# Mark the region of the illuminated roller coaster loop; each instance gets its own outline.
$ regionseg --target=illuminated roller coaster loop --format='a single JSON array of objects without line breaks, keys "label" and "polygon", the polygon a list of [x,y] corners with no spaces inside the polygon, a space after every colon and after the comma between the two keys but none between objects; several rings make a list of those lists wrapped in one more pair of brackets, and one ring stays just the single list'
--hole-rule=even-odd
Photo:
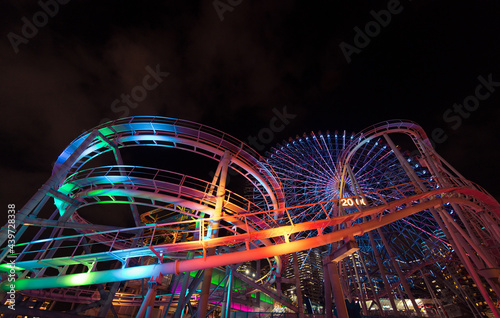
[{"label": "illuminated roller coaster loop", "polygon": [[[445,317],[444,308],[427,279],[462,263],[495,317],[500,317],[493,302],[500,294],[498,283],[500,254],[499,203],[483,189],[467,180],[434,151],[422,129],[415,123],[399,120],[380,123],[352,136],[336,134],[312,134],[278,145],[265,159],[242,142],[216,129],[183,120],[155,117],[132,117],[106,123],[80,136],[67,147],[58,159],[51,177],[17,214],[16,270],[19,274],[14,286],[20,299],[45,299],[81,303],[78,308],[67,311],[68,315],[99,308],[97,315],[102,316],[121,307],[138,308],[126,313],[144,318],[160,308],[179,317],[187,313],[203,317],[220,307],[222,317],[228,317],[229,309],[252,310],[234,301],[239,295],[267,294],[271,300],[303,316],[302,296],[293,302],[281,290],[283,268],[292,265],[298,275],[297,252],[320,249],[323,256],[325,311],[327,317],[332,317],[332,293],[339,317],[348,317],[344,299],[361,303],[364,314],[375,308],[384,316],[384,297],[389,298],[390,310],[398,312],[397,300],[409,299],[410,303],[403,302],[407,312],[421,313],[413,293],[417,284],[425,284],[439,316]],[[123,152],[142,147],[164,148],[194,154],[214,161],[216,168],[213,180],[208,180],[161,168],[124,164]],[[96,206],[126,206],[135,226],[123,227],[95,224],[84,217]],[[234,169],[251,188],[251,195],[234,192],[225,186],[228,169]],[[239,265],[268,258],[267,274],[253,278],[236,271]],[[394,134],[409,136],[418,154],[412,157],[402,154],[390,137]],[[21,243],[20,236],[30,227],[41,227],[33,240]],[[459,291],[475,317],[481,314],[465,289]],[[52,197],[57,208],[49,218],[40,217]],[[0,286],[3,291],[10,291],[10,282],[4,281]],[[147,287],[136,289],[142,279],[148,279]],[[8,235],[4,227],[0,239],[4,244]],[[11,249],[5,248],[0,255],[3,261]],[[116,162],[100,164],[106,156]],[[53,230],[48,236],[43,232],[48,228]],[[30,314],[41,313],[35,307]]]}]

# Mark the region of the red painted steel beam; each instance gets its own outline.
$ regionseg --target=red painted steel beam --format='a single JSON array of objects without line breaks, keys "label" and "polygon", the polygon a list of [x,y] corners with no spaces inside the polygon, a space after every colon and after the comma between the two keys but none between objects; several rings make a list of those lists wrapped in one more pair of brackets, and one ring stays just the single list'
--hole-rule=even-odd
[{"label": "red painted steel beam", "polygon": [[[334,232],[306,239],[257,248],[249,251],[245,250],[202,258],[190,259],[160,264],[140,266],[127,268],[52,277],[46,277],[34,279],[23,279],[16,281],[15,289],[20,290],[61,287],[75,285],[85,285],[144,278],[162,273],[163,275],[200,270],[271,257],[288,254],[307,249],[318,247],[350,237],[368,232],[429,208],[441,206],[446,203],[458,203],[468,205],[478,209],[477,205],[463,199],[451,197],[452,198],[435,198],[398,211],[373,220]],[[10,287],[7,281],[0,285],[3,290],[8,291]]]}]

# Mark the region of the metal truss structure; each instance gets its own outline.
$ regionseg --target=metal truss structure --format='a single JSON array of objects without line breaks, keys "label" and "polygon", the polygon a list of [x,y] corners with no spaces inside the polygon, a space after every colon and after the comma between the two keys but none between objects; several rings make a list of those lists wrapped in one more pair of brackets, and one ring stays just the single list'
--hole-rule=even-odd
[{"label": "metal truss structure", "polygon": [[[274,147],[266,159],[242,142],[216,129],[183,120],[158,117],[131,117],[103,124],[75,139],[58,158],[51,177],[15,216],[15,238],[7,223],[0,233],[2,268],[6,273],[0,286],[5,293],[3,303],[16,302],[16,314],[40,317],[74,317],[91,316],[138,317],[229,316],[236,311],[294,312],[302,318],[305,311],[332,317],[333,297],[338,317],[349,317],[346,303],[357,302],[364,313],[426,315],[432,308],[434,316],[446,317],[447,304],[460,303],[463,310],[479,318],[485,310],[500,318],[494,302],[499,298],[500,230],[499,226],[500,204],[482,188],[466,179],[435,152],[421,127],[412,122],[397,120],[380,123],[352,136],[325,133],[307,135]],[[303,280],[319,270],[323,281],[322,292],[313,297]],[[393,135],[406,136],[415,148],[413,157],[403,153],[393,142]],[[14,315],[5,305],[1,310],[5,317]],[[235,175],[238,182],[227,183],[228,173]],[[205,180],[211,167],[214,172],[212,180]],[[16,272],[13,288],[9,275]],[[282,275],[287,269],[296,275]],[[289,293],[286,286],[297,286]],[[53,199],[56,209],[47,203]]]}]

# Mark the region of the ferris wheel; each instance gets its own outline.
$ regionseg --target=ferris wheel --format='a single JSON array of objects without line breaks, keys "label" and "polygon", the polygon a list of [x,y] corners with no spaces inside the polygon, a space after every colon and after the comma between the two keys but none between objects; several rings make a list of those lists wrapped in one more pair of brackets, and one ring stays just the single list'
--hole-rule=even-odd
[{"label": "ferris wheel", "polygon": [[[303,207],[293,209],[293,217],[300,222],[306,222],[337,217],[343,215],[357,212],[370,207],[404,199],[417,193],[411,178],[405,169],[411,169],[414,176],[426,182],[431,187],[440,187],[429,171],[419,159],[404,155],[405,165],[401,164],[400,146],[391,147],[383,136],[364,140],[360,135],[327,131],[326,133],[314,132],[283,142],[270,150],[267,155],[267,160],[279,177],[282,183],[286,206]],[[358,300],[376,299],[376,291],[380,292],[387,286],[391,286],[389,293],[396,293],[396,286],[405,283],[405,293],[409,294],[419,279],[417,270],[424,264],[433,263],[436,271],[445,267],[451,258],[452,247],[435,221],[429,210],[423,210],[417,213],[391,223],[374,231],[356,236],[359,251],[342,261],[340,269],[343,273],[344,287],[348,296]],[[303,231],[298,239],[304,239],[318,235],[318,230]],[[353,148],[344,178],[342,161]],[[337,245],[322,248],[323,255],[330,253]],[[385,253],[385,259],[399,264],[380,263],[377,259],[383,260]],[[395,186],[409,184],[407,189],[395,188]],[[339,230],[343,227],[334,227],[323,232]],[[364,220],[358,219],[350,226],[354,226]],[[368,293],[367,288],[370,283],[372,292]],[[452,210],[447,205],[443,209]],[[403,283],[402,274],[406,276]]]}]

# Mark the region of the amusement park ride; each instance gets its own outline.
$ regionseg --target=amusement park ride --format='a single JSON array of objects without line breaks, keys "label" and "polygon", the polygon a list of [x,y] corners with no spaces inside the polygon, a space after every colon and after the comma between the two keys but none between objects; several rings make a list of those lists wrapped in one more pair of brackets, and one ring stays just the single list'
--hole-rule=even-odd
[{"label": "amusement park ride", "polygon": [[[130,117],[103,124],[79,136],[59,156],[49,179],[13,218],[1,230],[2,305],[0,312],[5,317],[193,317],[250,317],[278,315],[300,317],[309,315],[347,317],[352,307],[358,306],[363,316],[500,317],[495,305],[500,296],[500,205],[489,193],[464,177],[435,152],[422,128],[411,121],[395,120],[379,123],[356,134],[335,133],[313,133],[278,144],[264,157],[239,140],[218,130],[189,121],[159,117]],[[411,149],[403,153],[393,140],[405,138]],[[228,172],[236,176],[228,183]],[[215,171],[212,179],[208,178],[210,170]]]}]

